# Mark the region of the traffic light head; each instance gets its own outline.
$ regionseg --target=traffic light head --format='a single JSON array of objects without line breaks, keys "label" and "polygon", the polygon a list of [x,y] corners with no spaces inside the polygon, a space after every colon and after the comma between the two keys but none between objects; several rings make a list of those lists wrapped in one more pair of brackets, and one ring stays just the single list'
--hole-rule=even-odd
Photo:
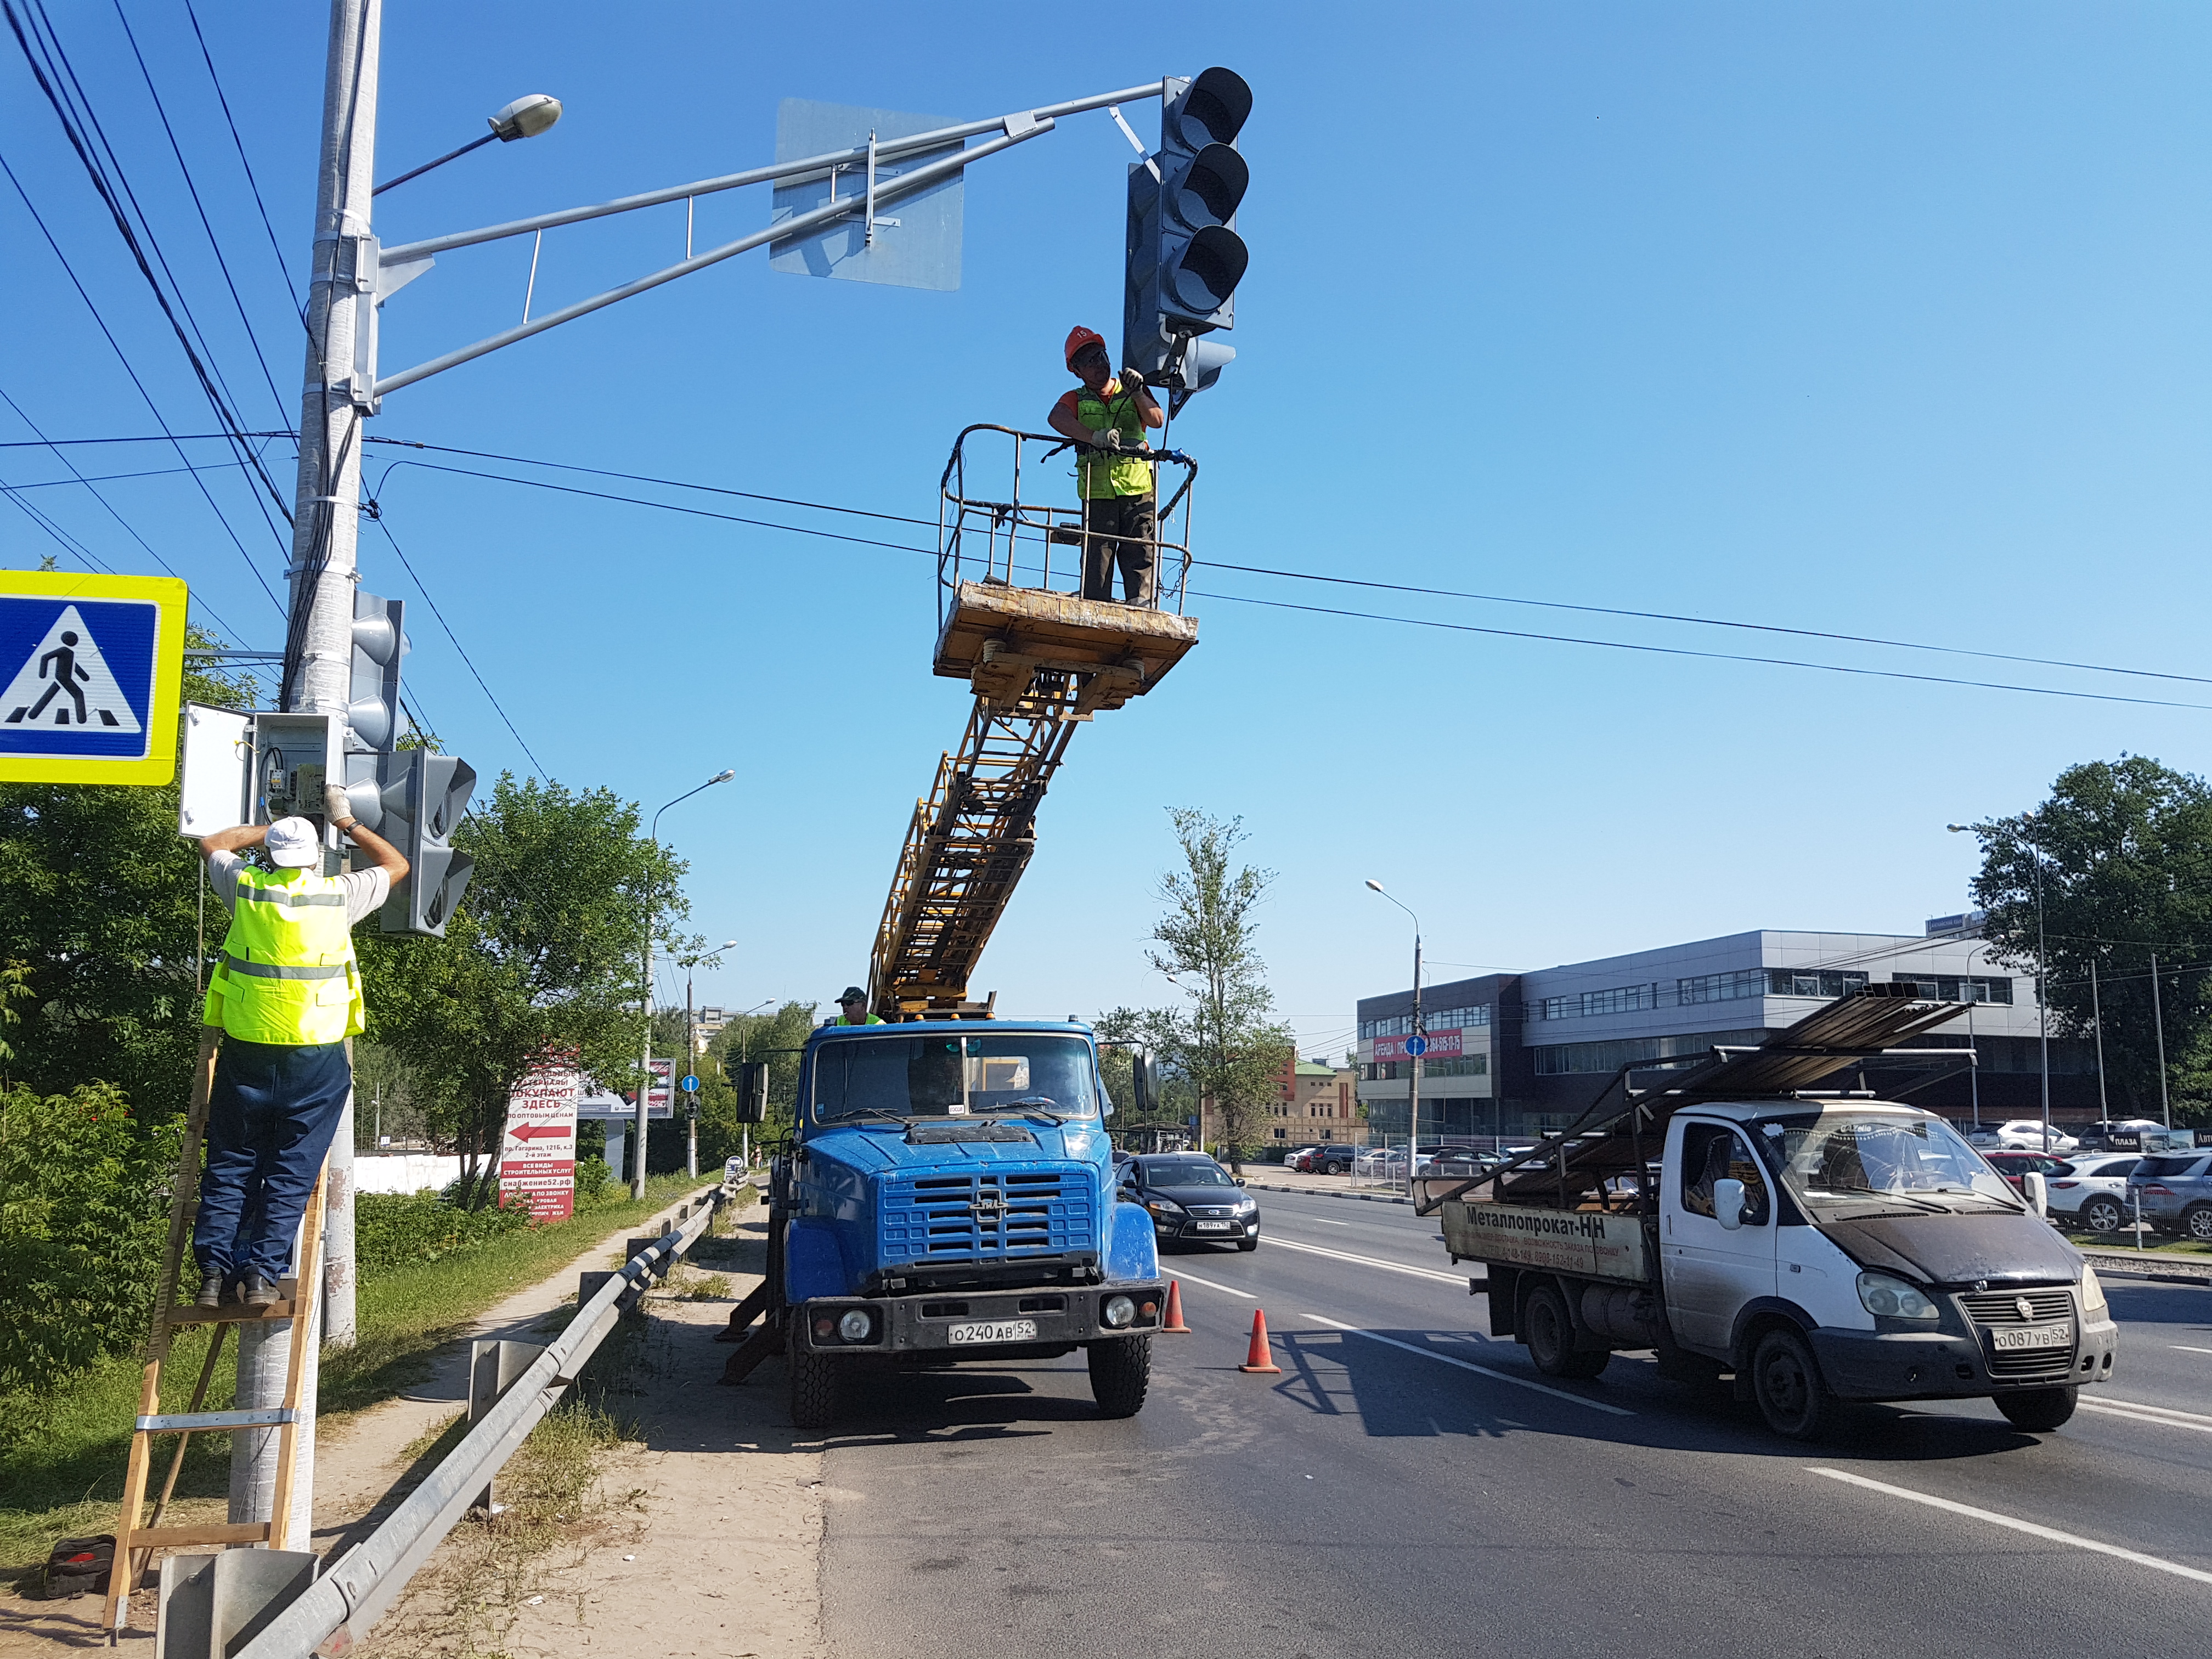
[{"label": "traffic light head", "polygon": [[1211,384],[1231,353],[1222,352],[1204,366],[1192,364],[1188,347],[1194,337],[1233,326],[1235,290],[1245,275],[1249,254],[1234,228],[1235,215],[1249,185],[1249,170],[1233,143],[1252,109],[1251,90],[1235,72],[1217,66],[1188,81],[1170,79],[1163,109],[1161,151],[1130,170],[1124,318],[1124,359],[1155,383],[1190,392]]},{"label": "traffic light head", "polygon": [[347,742],[349,751],[390,752],[399,732],[401,661],[409,647],[403,629],[404,603],[356,590],[355,598]]},{"label": "traffic light head", "polygon": [[417,748],[386,754],[349,754],[346,758],[347,793],[353,814],[361,823],[395,846],[409,860],[409,874],[395,884],[380,914],[380,932],[440,937],[469,882],[474,860],[449,844],[472,792],[477,775],[465,761]]}]

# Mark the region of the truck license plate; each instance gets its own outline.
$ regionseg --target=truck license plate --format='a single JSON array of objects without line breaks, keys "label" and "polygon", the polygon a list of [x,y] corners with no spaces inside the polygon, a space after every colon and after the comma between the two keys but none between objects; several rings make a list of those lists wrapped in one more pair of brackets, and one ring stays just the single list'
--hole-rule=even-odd
[{"label": "truck license plate", "polygon": [[951,1344],[957,1346],[1005,1343],[1034,1339],[1038,1334],[1036,1322],[1028,1318],[993,1322],[975,1322],[954,1324],[949,1327],[948,1338]]},{"label": "truck license plate", "polygon": [[1993,1329],[1991,1333],[1993,1348],[1997,1352],[2069,1348],[2072,1344],[2072,1328],[2069,1323]]},{"label": "truck license plate", "polygon": [[1195,1231],[1218,1232],[1231,1231],[1234,1225],[1232,1222],[1223,1220],[1201,1220],[1194,1224]]}]

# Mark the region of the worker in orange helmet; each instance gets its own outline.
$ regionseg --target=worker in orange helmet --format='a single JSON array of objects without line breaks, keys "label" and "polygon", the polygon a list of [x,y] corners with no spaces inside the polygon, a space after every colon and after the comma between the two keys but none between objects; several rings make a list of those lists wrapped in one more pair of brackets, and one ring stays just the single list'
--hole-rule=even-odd
[{"label": "worker in orange helmet", "polygon": [[1067,368],[1083,384],[1058,400],[1048,418],[1052,429],[1081,447],[1078,465],[1079,492],[1084,505],[1083,595],[1087,599],[1112,600],[1115,568],[1119,565],[1127,604],[1150,605],[1155,603],[1157,493],[1146,429],[1164,427],[1165,416],[1137,370],[1125,367],[1116,378],[1102,336],[1079,325],[1069,332],[1063,349]]}]

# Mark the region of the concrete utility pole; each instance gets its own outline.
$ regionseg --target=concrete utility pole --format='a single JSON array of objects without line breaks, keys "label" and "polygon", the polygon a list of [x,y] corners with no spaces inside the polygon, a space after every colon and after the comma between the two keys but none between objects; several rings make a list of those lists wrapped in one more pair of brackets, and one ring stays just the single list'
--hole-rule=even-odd
[{"label": "concrete utility pole", "polygon": [[[356,404],[355,271],[374,269],[360,254],[370,230],[381,0],[331,0],[295,498],[282,706],[287,711],[345,714],[349,701],[363,410]],[[281,1405],[290,1338],[289,1322],[246,1322],[238,1328],[237,1407],[265,1410]],[[234,1433],[228,1518],[235,1524],[272,1519],[279,1432],[271,1429]],[[314,1419],[311,1403],[297,1425],[290,1537],[309,1537],[313,1488]],[[343,1187],[329,1193],[332,1206],[349,1212],[330,1243],[350,1240],[350,1144],[346,1144]],[[320,1285],[301,1283],[297,1317],[317,1317]],[[309,1343],[301,1397],[314,1400],[319,1344]],[[325,1275],[352,1284],[350,1249],[342,1259],[333,1249]],[[350,1102],[339,1135],[350,1133]]]}]

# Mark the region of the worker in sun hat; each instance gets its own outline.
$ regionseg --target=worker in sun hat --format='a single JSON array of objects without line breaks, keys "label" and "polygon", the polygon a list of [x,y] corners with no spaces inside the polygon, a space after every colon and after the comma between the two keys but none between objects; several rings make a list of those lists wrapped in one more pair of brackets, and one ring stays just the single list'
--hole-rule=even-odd
[{"label": "worker in sun hat", "polygon": [[[260,1308],[277,1301],[301,1218],[352,1086],[347,1039],[363,1030],[365,1006],[350,929],[380,908],[410,866],[401,853],[355,820],[344,791],[334,786],[325,789],[325,814],[374,860],[368,870],[332,877],[319,874],[324,837],[312,820],[298,817],[219,831],[201,840],[210,885],[233,916],[209,989],[202,1021],[223,1031],[210,1096],[204,1169],[192,1252],[203,1275],[197,1305],[212,1310],[228,1298]],[[238,854],[258,845],[273,869],[249,866]]]},{"label": "worker in sun hat", "polygon": [[866,992],[859,986],[848,986],[838,1000],[841,1014],[825,1024],[852,1026],[884,1024],[883,1020],[868,1011],[868,999]]},{"label": "worker in sun hat", "polygon": [[1095,331],[1079,325],[1071,331],[1063,347],[1066,367],[1083,384],[1058,400],[1048,418],[1052,429],[1083,447],[1077,467],[1085,519],[1083,590],[1085,599],[1111,600],[1115,565],[1119,565],[1126,603],[1145,605],[1154,603],[1157,501],[1154,463],[1144,458],[1150,447],[1146,431],[1164,426],[1166,417],[1136,370],[1126,368],[1115,377],[1103,339]]}]

